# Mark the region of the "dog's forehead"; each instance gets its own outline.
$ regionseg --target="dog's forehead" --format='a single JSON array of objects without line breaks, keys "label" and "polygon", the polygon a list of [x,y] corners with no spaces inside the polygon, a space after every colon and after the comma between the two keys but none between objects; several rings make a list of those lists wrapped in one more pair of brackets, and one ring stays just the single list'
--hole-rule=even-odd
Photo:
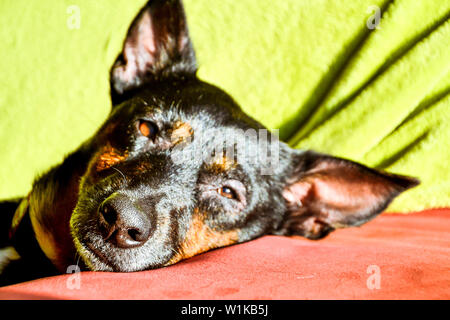
[{"label": "dog's forehead", "polygon": [[210,137],[216,139],[222,137],[224,140],[228,134],[240,135],[241,131],[263,129],[263,126],[246,115],[235,101],[224,91],[214,86],[198,80],[194,81],[181,82],[170,82],[168,81],[145,88],[130,99],[122,109],[121,113],[130,115],[155,117],[174,129],[178,129],[178,132],[190,129],[194,129],[197,136],[204,133],[204,138]]},{"label": "dog's forehead", "polygon": [[241,117],[246,117],[237,104],[228,94],[219,88],[199,80],[192,80],[183,82],[173,81],[164,81],[144,88],[133,97],[132,102],[137,105],[137,109],[146,109],[150,106],[158,110],[170,120],[176,120],[176,117],[185,116],[190,118],[203,116],[202,120],[207,121],[220,122],[236,120]]},{"label": "dog's forehead", "polygon": [[166,146],[171,145],[168,151],[173,159],[183,159],[183,164],[192,163],[210,165],[223,160],[220,153],[226,153],[226,157],[230,159],[223,163],[232,161],[244,166],[251,162],[251,166],[260,167],[264,164],[264,160],[260,161],[260,155],[268,154],[264,147],[275,140],[263,126],[245,114],[231,97],[221,89],[198,80],[184,82],[165,82],[146,87],[117,108],[110,119],[111,123],[123,122],[129,125],[141,118],[156,122],[166,140]]}]

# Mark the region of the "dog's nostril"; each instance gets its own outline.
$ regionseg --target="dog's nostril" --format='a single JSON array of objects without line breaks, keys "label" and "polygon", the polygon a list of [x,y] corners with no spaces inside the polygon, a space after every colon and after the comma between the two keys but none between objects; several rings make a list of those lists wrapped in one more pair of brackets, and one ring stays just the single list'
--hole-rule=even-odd
[{"label": "dog's nostril", "polygon": [[113,209],[107,206],[106,206],[103,212],[103,217],[108,224],[114,224],[117,220],[117,212]]},{"label": "dog's nostril", "polygon": [[123,227],[119,226],[116,234],[112,236],[112,239],[118,247],[125,248],[130,248],[139,246],[146,242],[149,237],[149,231],[143,229]]},{"label": "dog's nostril", "polygon": [[128,232],[128,234],[132,240],[137,241],[141,241],[140,237],[141,233],[139,230],[135,229],[129,229]]},{"label": "dog's nostril", "polygon": [[104,220],[111,226],[115,224],[117,220],[117,214],[116,210],[107,204],[102,204],[101,209],[100,207],[100,212]]}]

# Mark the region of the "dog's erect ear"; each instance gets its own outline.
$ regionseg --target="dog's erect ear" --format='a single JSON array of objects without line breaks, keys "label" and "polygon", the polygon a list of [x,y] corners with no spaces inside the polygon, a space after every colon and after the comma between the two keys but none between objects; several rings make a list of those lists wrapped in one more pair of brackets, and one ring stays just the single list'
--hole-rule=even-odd
[{"label": "dog's erect ear", "polygon": [[276,234],[287,235],[300,235],[312,239],[318,239],[325,236],[334,229],[361,225],[381,213],[394,198],[402,192],[419,184],[418,180],[414,178],[386,173],[371,169],[351,161],[313,152],[308,151],[294,154],[292,159],[293,165],[290,176],[287,181],[283,194],[287,207],[287,211],[282,225]]},{"label": "dog's erect ear", "polygon": [[183,6],[180,0],[150,0],[140,11],[130,26],[122,51],[112,68],[110,77],[111,83],[111,93],[113,97],[120,95],[129,90],[134,89],[147,82],[171,76],[178,77],[194,76],[197,69],[195,54],[190,40]]}]

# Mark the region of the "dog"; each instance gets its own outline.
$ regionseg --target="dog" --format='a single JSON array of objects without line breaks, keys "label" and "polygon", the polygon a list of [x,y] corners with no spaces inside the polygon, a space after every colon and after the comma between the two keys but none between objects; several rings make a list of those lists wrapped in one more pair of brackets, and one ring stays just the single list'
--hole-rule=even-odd
[{"label": "dog", "polygon": [[[286,236],[298,235],[311,239],[321,239],[336,229],[361,225],[381,213],[396,196],[420,182],[415,178],[378,171],[352,161],[313,151],[292,149],[271,133],[262,138],[252,139],[248,132],[264,132],[264,126],[244,113],[235,101],[224,91],[196,77],[197,63],[182,4],[179,0],[151,0],[140,11],[129,28],[122,50],[110,71],[112,111],[99,130],[61,163],[36,179],[27,197],[2,202],[0,234],[2,285],[65,272],[70,265],[79,265],[81,270],[128,272],[165,267],[209,250],[248,241],[268,234]],[[233,136],[232,151],[248,150],[252,156],[230,156],[228,140]],[[209,150],[213,152],[194,156],[192,150]],[[275,154],[276,166],[267,165]],[[269,148],[269,156],[259,157]]]}]

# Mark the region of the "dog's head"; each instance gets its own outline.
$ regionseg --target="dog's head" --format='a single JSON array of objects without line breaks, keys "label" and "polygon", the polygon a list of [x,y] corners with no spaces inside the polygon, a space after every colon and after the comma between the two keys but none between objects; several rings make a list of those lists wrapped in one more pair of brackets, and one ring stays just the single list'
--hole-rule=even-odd
[{"label": "dog's head", "polygon": [[71,232],[78,252],[91,270],[133,271],[165,266],[208,250],[250,240],[265,234],[298,235],[317,240],[338,228],[360,225],[376,216],[401,192],[417,184],[415,179],[376,171],[350,161],[310,151],[293,150],[266,131],[263,126],[243,113],[233,99],[220,89],[196,78],[197,65],[182,6],[179,1],[154,0],[149,2],[140,12],[130,27],[123,49],[111,71],[111,91],[113,108],[110,116],[94,137],[81,147],[90,152],[90,161],[80,183],[78,200],[70,221]]}]

